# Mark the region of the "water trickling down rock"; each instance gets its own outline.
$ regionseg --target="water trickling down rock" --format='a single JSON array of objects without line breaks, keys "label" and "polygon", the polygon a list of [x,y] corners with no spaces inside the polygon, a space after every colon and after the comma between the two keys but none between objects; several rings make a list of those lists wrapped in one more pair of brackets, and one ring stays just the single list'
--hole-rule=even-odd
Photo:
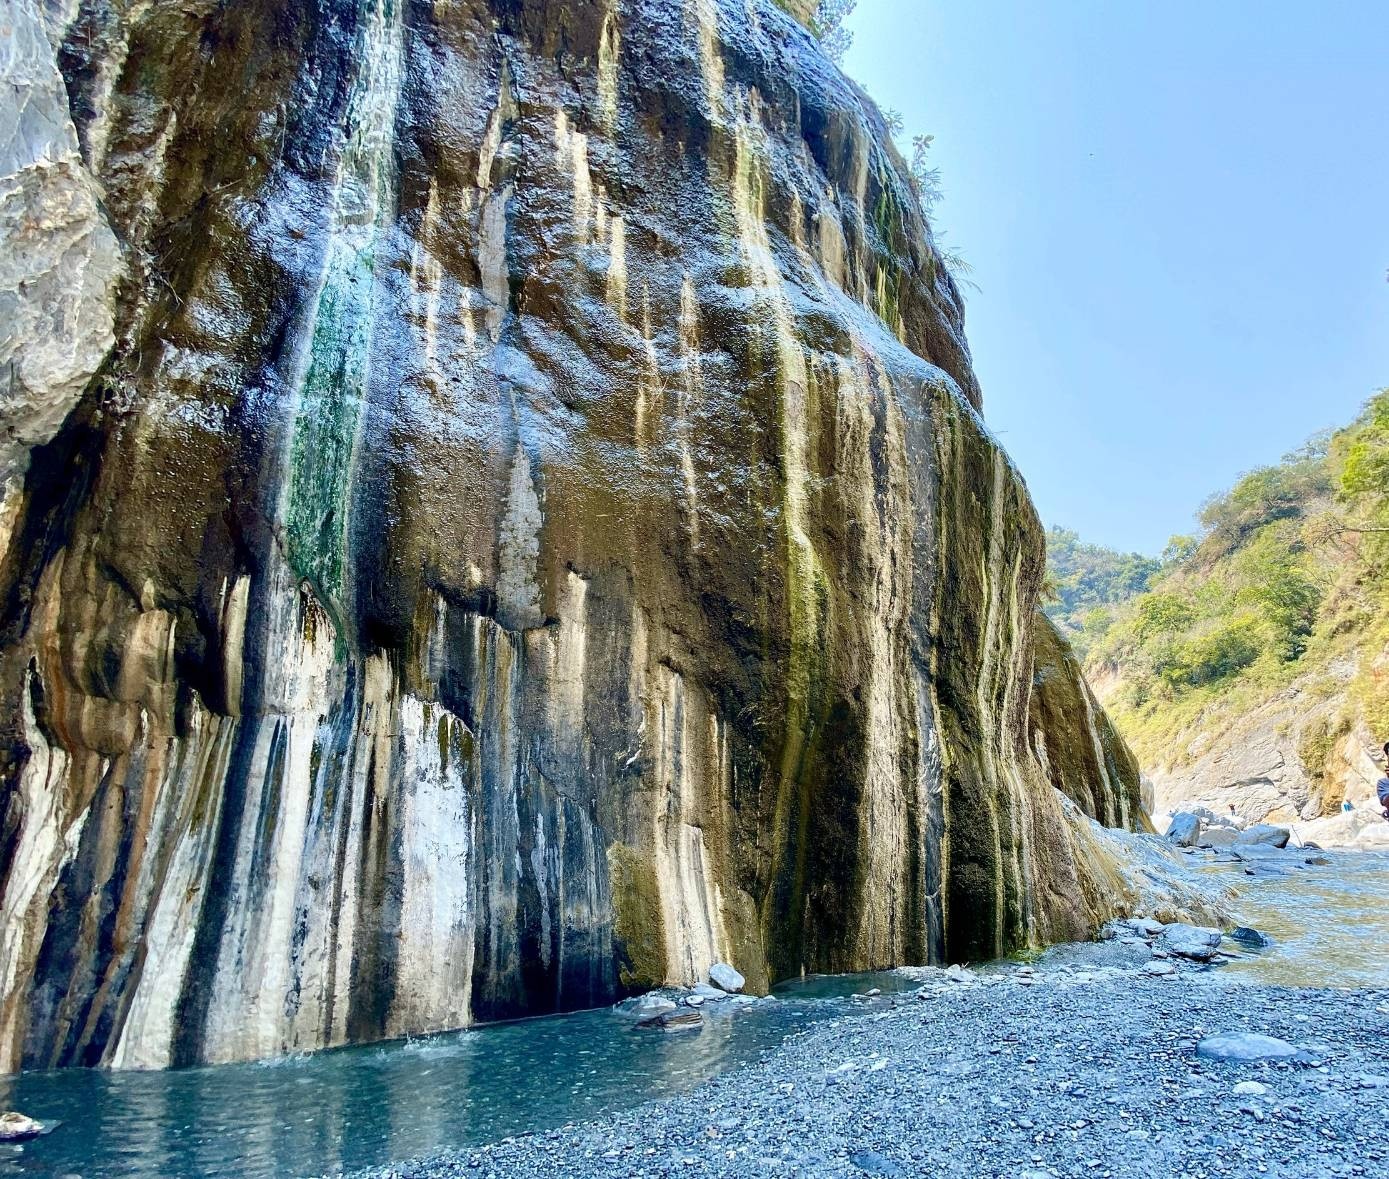
[{"label": "water trickling down rock", "polygon": [[1043,539],[1021,478],[984,428],[957,296],[879,112],[823,56],[805,28],[768,0],[477,0],[430,6],[393,0],[81,1],[69,27],[54,27],[75,132],[132,270],[114,307],[114,347],[55,438],[35,437],[2,570],[0,832],[0,1067],[218,1062],[601,1003],[650,986],[700,982],[714,961],[735,962],[753,992],[796,974],[991,956],[1027,944],[1085,934],[1125,900],[1115,841],[1092,824],[1140,825],[1134,767],[1054,634],[1037,622]]}]

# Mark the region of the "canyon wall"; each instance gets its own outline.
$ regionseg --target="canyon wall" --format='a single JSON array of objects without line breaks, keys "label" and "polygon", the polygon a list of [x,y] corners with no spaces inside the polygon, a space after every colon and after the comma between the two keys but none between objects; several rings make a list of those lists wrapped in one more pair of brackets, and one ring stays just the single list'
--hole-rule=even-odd
[{"label": "canyon wall", "polygon": [[1037,629],[1043,538],[1021,478],[983,426],[960,305],[881,116],[790,14],[766,0],[87,0],[47,8],[77,139],[125,258],[108,354],[56,436],[34,439],[1,572],[0,1067],[214,1063],[595,1004],[732,960],[758,990],[788,975],[995,955],[1023,945],[1085,934],[1123,899],[1063,790],[1100,821],[1137,826],[1136,783],[1055,635]]}]

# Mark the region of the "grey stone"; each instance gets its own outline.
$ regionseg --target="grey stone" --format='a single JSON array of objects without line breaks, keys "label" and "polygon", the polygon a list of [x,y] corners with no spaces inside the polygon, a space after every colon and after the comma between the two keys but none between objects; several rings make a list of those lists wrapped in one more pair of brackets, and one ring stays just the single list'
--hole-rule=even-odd
[{"label": "grey stone", "polygon": [[1177,973],[1175,966],[1170,961],[1160,960],[1154,960],[1145,964],[1142,968],[1143,974],[1159,977],[1170,977]]},{"label": "grey stone", "polygon": [[1289,828],[1265,824],[1257,824],[1241,831],[1236,841],[1236,846],[1245,847],[1252,845],[1263,845],[1278,848],[1286,847],[1290,837]]},{"label": "grey stone", "polygon": [[1220,931],[1212,928],[1195,926],[1182,923],[1174,923],[1166,926],[1159,941],[1162,947],[1172,954],[1198,961],[1208,961],[1214,957],[1222,939]]},{"label": "grey stone", "polygon": [[1235,1061],[1253,1061],[1273,1059],[1288,1059],[1296,1056],[1299,1050],[1293,1045],[1283,1040],[1256,1033],[1236,1032],[1219,1034],[1202,1039],[1197,1046],[1197,1055],[1209,1059]]},{"label": "grey stone", "polygon": [[16,0],[8,5],[0,46],[0,236],[6,247],[0,251],[0,485],[26,468],[29,448],[50,441],[112,346],[114,284],[120,270],[120,250],[99,203],[101,191],[83,165],[63,83],[38,8],[32,0]]},{"label": "grey stone", "polygon": [[700,1011],[689,1008],[683,1008],[663,1012],[657,1015],[639,1021],[638,1027],[671,1032],[696,1030],[702,1027],[704,1020]]},{"label": "grey stone", "polygon": [[1193,814],[1185,812],[1179,812],[1172,816],[1165,838],[1179,847],[1191,847],[1195,845],[1200,833],[1201,826],[1199,818]]},{"label": "grey stone", "polygon": [[736,994],[742,990],[746,981],[743,975],[731,966],[720,962],[712,965],[709,970],[709,980],[713,985],[730,994]]}]

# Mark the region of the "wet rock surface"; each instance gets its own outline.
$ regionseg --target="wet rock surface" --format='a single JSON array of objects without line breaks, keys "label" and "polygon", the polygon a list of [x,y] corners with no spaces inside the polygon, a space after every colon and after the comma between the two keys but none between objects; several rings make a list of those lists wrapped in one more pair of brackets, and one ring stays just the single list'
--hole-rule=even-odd
[{"label": "wet rock surface", "polygon": [[[1382,1134],[1382,1094],[1373,1087],[1389,1066],[1380,1030],[1389,1013],[1389,992],[1273,988],[1230,984],[1205,968],[1186,966],[1167,977],[1151,977],[1114,963],[1115,945],[1072,947],[1035,967],[988,972],[931,972],[920,993],[894,997],[887,1006],[811,1029],[759,1064],[721,1078],[683,1097],[617,1117],[372,1172],[373,1176],[524,1175],[792,1175],[850,1177],[875,1174],[973,1176],[1374,1175],[1389,1166]],[[1199,1044],[1267,1042],[1268,1037],[1292,1046],[1288,1053],[1256,1059],[1207,1059]]]},{"label": "wet rock surface", "polygon": [[[772,0],[407,4],[386,0],[154,0],[136,5],[90,0],[70,28],[51,12],[72,129],[133,268],[114,309],[115,348],[26,473],[0,600],[0,1067],[152,1067],[241,1060],[594,1005],[736,962],[752,993],[798,973],[996,956],[1027,944],[1086,936],[1167,867],[1141,848],[1142,880],[1124,876],[1131,850],[1091,821],[1138,827],[1136,766],[1038,614],[1043,536],[1021,477],[984,427],[956,289],[881,114]],[[65,296],[81,286],[65,261],[54,272]]]}]

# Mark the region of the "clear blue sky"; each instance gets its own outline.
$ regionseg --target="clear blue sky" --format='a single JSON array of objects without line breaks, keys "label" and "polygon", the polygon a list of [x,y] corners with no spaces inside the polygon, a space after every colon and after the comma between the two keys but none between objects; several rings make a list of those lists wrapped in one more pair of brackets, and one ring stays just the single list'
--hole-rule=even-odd
[{"label": "clear blue sky", "polygon": [[931,133],[946,192],[935,222],[972,265],[979,291],[967,291],[967,328],[990,422],[1025,474],[1044,521],[1076,528],[1085,539],[1155,554],[1171,533],[1189,531],[1199,503],[1243,471],[1276,459],[1319,428],[1346,421],[1389,377],[1389,0],[1166,0],[859,0],[846,69],[914,132]]}]

